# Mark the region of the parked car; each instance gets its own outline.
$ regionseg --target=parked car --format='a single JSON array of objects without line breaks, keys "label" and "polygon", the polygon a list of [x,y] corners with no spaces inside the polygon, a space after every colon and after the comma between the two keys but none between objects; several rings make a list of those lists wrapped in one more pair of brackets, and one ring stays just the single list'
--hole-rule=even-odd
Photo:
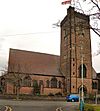
[{"label": "parked car", "polygon": [[79,100],[79,96],[78,96],[74,94],[70,94],[66,96],[67,103],[68,102],[78,102]]}]

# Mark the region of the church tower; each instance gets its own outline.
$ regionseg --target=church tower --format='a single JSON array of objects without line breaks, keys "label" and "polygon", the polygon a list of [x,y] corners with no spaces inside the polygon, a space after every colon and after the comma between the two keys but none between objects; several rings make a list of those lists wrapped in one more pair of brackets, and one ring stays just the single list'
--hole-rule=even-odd
[{"label": "church tower", "polygon": [[67,11],[67,15],[65,17],[61,22],[61,43],[60,60],[60,69],[63,73],[65,77],[65,89],[67,93],[67,94],[72,93],[79,93],[79,90],[81,90],[82,82],[82,76],[83,78],[83,83],[84,89],[83,87],[84,92],[89,93],[91,93],[92,89],[92,63],[91,46],[91,42],[89,24],[89,16],[86,15],[78,12],[72,7],[70,6]]}]

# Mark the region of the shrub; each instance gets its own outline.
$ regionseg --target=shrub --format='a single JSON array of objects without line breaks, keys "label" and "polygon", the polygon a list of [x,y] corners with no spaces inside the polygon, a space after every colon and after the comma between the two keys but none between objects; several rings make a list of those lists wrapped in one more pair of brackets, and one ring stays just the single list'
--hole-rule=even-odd
[{"label": "shrub", "polygon": [[89,98],[90,100],[94,100],[94,96],[95,98],[94,94],[89,94]]},{"label": "shrub", "polygon": [[36,93],[36,96],[40,96],[40,93]]}]

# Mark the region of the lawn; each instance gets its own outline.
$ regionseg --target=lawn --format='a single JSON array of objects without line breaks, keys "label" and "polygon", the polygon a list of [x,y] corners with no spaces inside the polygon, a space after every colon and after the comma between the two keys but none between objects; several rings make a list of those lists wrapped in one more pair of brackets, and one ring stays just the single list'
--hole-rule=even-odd
[{"label": "lawn", "polygon": [[100,104],[96,106],[94,106],[95,111],[100,111]]},{"label": "lawn", "polygon": [[100,111],[100,103],[99,105],[91,104],[85,104],[84,108],[85,110],[86,111]]}]

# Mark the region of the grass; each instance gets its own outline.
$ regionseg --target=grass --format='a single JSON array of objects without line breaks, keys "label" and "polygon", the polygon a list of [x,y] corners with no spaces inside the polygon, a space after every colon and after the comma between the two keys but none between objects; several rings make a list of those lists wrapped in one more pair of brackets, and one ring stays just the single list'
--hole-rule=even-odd
[{"label": "grass", "polygon": [[84,108],[85,110],[86,111],[100,111],[100,105],[89,104],[85,104]]},{"label": "grass", "polygon": [[84,108],[85,110],[86,111],[94,111],[94,107],[90,104],[85,104]]},{"label": "grass", "polygon": [[95,111],[100,111],[100,105],[96,105],[98,106],[94,106]]}]

